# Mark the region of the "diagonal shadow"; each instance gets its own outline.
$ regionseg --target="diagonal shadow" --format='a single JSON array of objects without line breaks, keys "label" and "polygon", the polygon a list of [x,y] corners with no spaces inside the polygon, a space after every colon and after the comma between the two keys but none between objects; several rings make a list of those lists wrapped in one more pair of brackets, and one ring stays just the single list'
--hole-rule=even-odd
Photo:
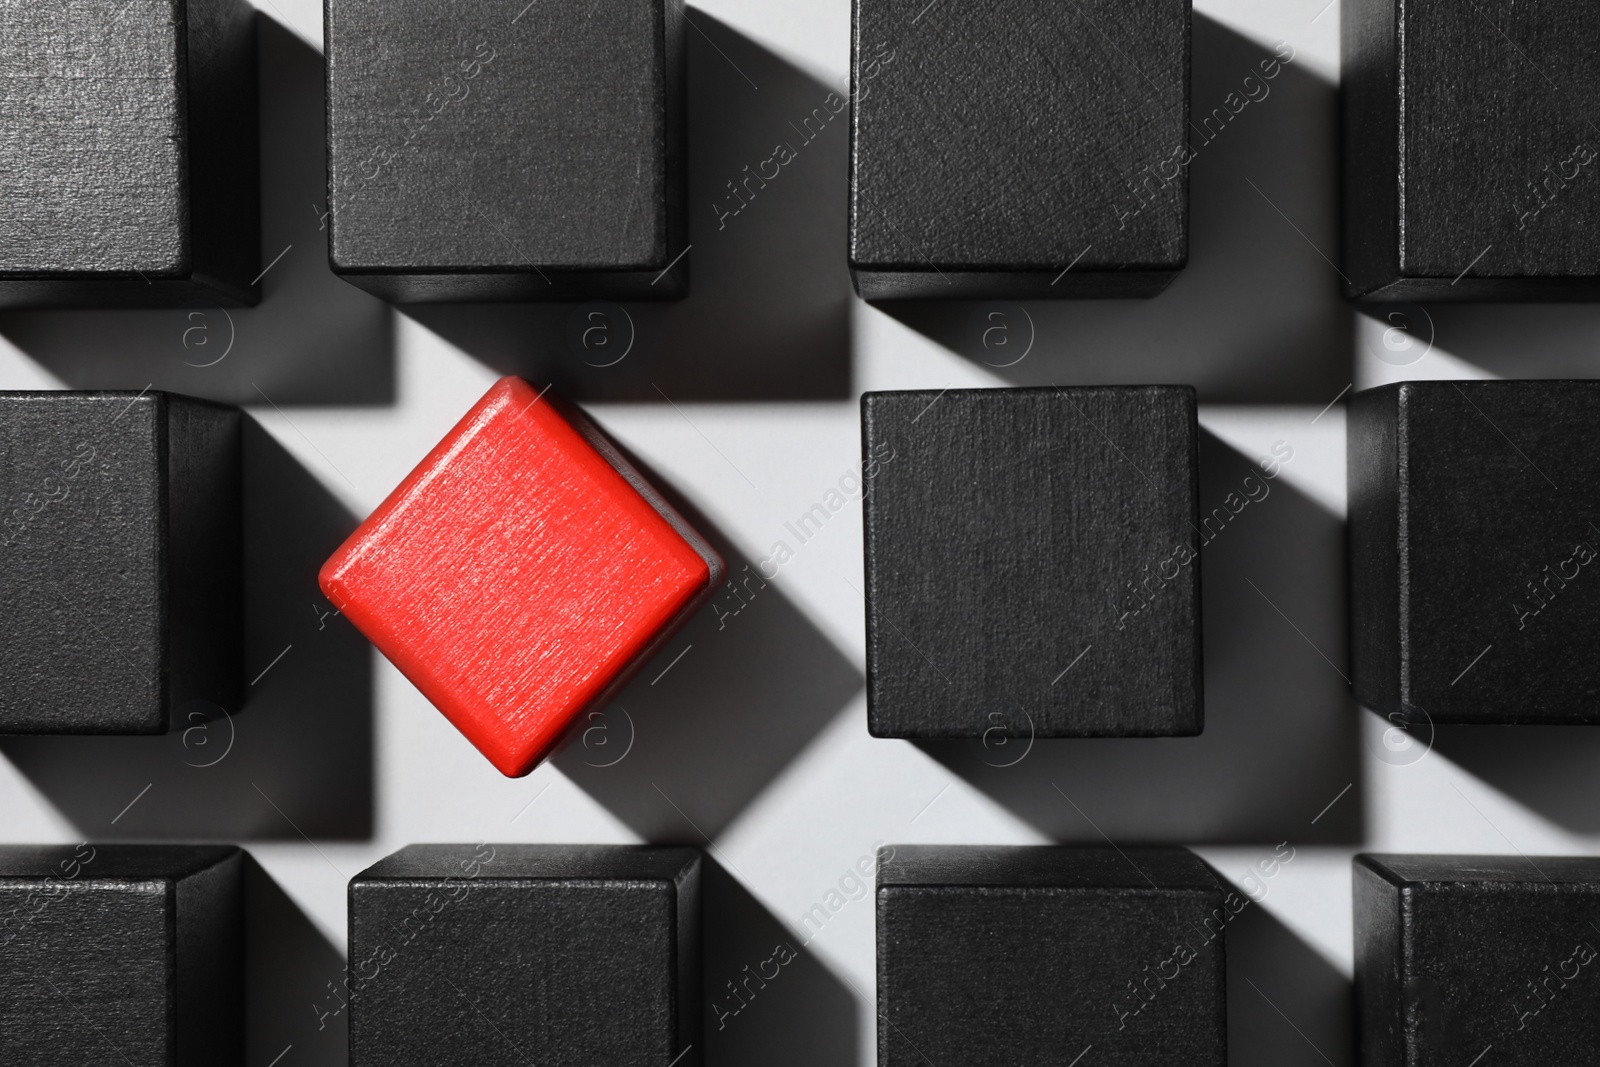
[{"label": "diagonal shadow", "polygon": [[729,577],[722,591],[683,628],[606,708],[576,722],[562,751],[554,757],[555,766],[649,842],[679,841],[704,847],[855,697],[865,683],[861,674],[782,592],[644,462],[629,454],[628,458],[688,522],[714,545],[727,565]]},{"label": "diagonal shadow", "polygon": [[1592,834],[1600,831],[1600,797],[1592,787],[1593,768],[1600,762],[1600,739],[1593,727],[1548,725],[1516,727],[1485,725],[1441,725],[1434,728],[1433,746],[1439,753],[1489,785],[1571,832]]},{"label": "diagonal shadow", "polygon": [[[1201,553],[1206,727],[1196,738],[1036,740],[1020,759],[1008,748],[963,741],[916,742],[930,755],[1055,840],[1239,843],[1290,838],[1310,843],[1359,842],[1363,830],[1359,788],[1321,816],[1320,811],[1359,778],[1358,719],[1346,680],[1345,524],[1280,478],[1262,481],[1260,467],[1202,428],[1200,435],[1200,507],[1206,543]],[[1229,496],[1245,503],[1226,521],[1214,516],[1230,514]]]},{"label": "diagonal shadow", "polygon": [[1356,1060],[1353,984],[1261,906],[1250,905],[1227,928],[1229,1063],[1232,1067],[1354,1067]]},{"label": "diagonal shadow", "polygon": [[73,389],[163,389],[233,403],[260,403],[263,395],[283,404],[387,404],[394,400],[393,315],[383,303],[337,278],[328,268],[322,211],[326,196],[323,60],[320,54],[263,13],[258,15],[262,256],[262,304],[253,308],[200,307],[162,310],[29,311],[0,314],[0,333]]},{"label": "diagonal shadow", "polygon": [[357,521],[254,420],[246,416],[243,427],[245,694],[243,707],[220,710],[210,705],[177,709],[174,721],[193,725],[156,737],[29,736],[0,738],[0,750],[72,823],[101,835],[106,810],[121,811],[107,838],[242,840],[322,838],[367,839],[373,826],[373,697],[369,646],[322,598],[315,579],[322,561],[354,530]]},{"label": "diagonal shadow", "polygon": [[[403,312],[499,372],[553,383],[559,392],[576,401],[837,399],[847,398],[850,387],[849,324],[851,289],[845,262],[847,99],[706,13],[693,8],[687,11],[688,175],[691,295],[676,303],[475,305],[411,305]],[[779,144],[790,146],[794,156],[769,182],[759,175]]]},{"label": "diagonal shadow", "polygon": [[[1500,377],[1515,379],[1600,378],[1600,349],[1595,342],[1600,336],[1600,306],[1593,304],[1470,304],[1429,304],[1424,307],[1432,323],[1434,346]],[[1366,314],[1382,322],[1395,307],[1363,307]]]},{"label": "diagonal shadow", "polygon": [[774,1067],[855,1067],[859,1062],[859,1010],[854,996],[815,954],[710,856],[703,861],[703,962],[705,1067],[770,1064]]},{"label": "diagonal shadow", "polygon": [[[1192,106],[1188,266],[1162,294],[1147,301],[886,302],[877,307],[953,351],[997,369],[1011,385],[1193,383],[1203,403],[1291,402],[1324,404],[1350,382],[1354,314],[1341,298],[1338,252],[1337,90],[1292,59],[1270,80],[1260,79],[1261,65],[1278,57],[1197,11],[1192,20]],[[1199,128],[1217,108],[1230,118]],[[1234,115],[1229,95],[1244,105]]]},{"label": "diagonal shadow", "polygon": [[348,1061],[346,1014],[329,1010],[340,1005],[333,993],[349,994],[342,988],[346,966],[341,951],[330,943],[254,858],[246,852],[243,871],[246,969],[246,1067],[273,1067],[287,1047],[293,1047],[293,1062],[300,1067],[343,1067]]}]

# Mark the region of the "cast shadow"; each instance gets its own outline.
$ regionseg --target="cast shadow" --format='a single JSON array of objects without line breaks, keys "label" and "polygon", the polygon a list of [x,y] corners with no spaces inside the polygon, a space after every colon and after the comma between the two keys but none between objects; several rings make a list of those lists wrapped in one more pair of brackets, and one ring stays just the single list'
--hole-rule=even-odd
[{"label": "cast shadow", "polygon": [[[1509,304],[1471,303],[1463,304],[1428,304],[1423,307],[1432,323],[1434,346],[1497,376],[1510,379],[1590,379],[1600,376],[1600,306],[1589,304]],[[1362,311],[1382,323],[1395,306],[1364,306]]]},{"label": "cast shadow", "polygon": [[245,677],[243,707],[222,709],[210,704],[177,711],[173,733],[144,737],[27,736],[0,738],[0,750],[74,825],[95,838],[247,840],[368,839],[373,827],[373,697],[369,646],[322,598],[315,580],[319,566],[356,526],[356,519],[248,415],[243,435]]},{"label": "cast shadow", "polygon": [[649,842],[680,841],[704,847],[860,692],[864,677],[774,584],[719,534],[707,518],[670,489],[663,478],[630,453],[627,458],[722,556],[729,574],[723,587],[606,708],[577,721],[553,763],[567,776]]},{"label": "cast shadow", "polygon": [[1435,727],[1434,748],[1447,759],[1494,788],[1571,832],[1589,834],[1600,832],[1600,797],[1591,786],[1594,769],[1600,762],[1600,736],[1592,726],[1536,726],[1442,725]]},{"label": "cast shadow", "polygon": [[[1285,840],[1310,843],[1354,843],[1363,839],[1361,790],[1355,789],[1324,811],[1360,774],[1358,717],[1346,684],[1345,525],[1282,478],[1265,481],[1257,464],[1203,429],[1200,433],[1200,508],[1205,546],[1201,553],[1205,707],[1204,733],[1195,738],[1035,740],[1020,758],[1007,747],[964,741],[917,741],[924,751],[1055,840],[1238,843]],[[1230,494],[1246,503],[1226,522],[1213,518]]]},{"label": "cast shadow", "polygon": [[1262,907],[1253,904],[1244,909],[1227,929],[1228,1061],[1231,1067],[1353,1067],[1356,1056],[1354,995],[1352,983]]},{"label": "cast shadow", "polygon": [[73,389],[162,389],[233,403],[260,403],[263,395],[280,404],[389,404],[395,397],[392,312],[384,303],[339,279],[328,269],[323,212],[327,189],[323,56],[263,13],[258,15],[261,189],[262,304],[253,308],[200,307],[158,310],[19,311],[0,315],[0,333]]},{"label": "cast shadow", "polygon": [[327,1008],[340,1004],[333,992],[344,994],[345,961],[339,950],[330,943],[249,853],[244,854],[244,897],[246,964],[246,1067],[269,1067],[291,1046],[295,1067],[343,1067],[348,1062],[347,1017],[341,1009],[336,1015]]},{"label": "cast shadow", "polygon": [[813,1067],[820,1064],[853,1067],[859,1063],[860,1022],[856,998],[805,944],[803,940],[768,911],[739,882],[708,856],[703,860],[703,962],[705,1067],[742,1067],[749,1064],[769,1064],[775,1067]]},{"label": "cast shadow", "polygon": [[[838,93],[839,114],[824,103],[832,90],[699,9],[687,9],[688,187],[691,294],[681,302],[612,304],[410,305],[403,312],[499,372],[549,382],[574,401],[843,399],[850,395],[849,280],[845,262],[848,111]],[[792,145],[796,156],[763,188],[756,171],[780,143]],[[795,127],[819,108],[830,119],[808,142]],[[729,187],[738,181],[746,206],[735,199]]]},{"label": "cast shadow", "polygon": [[[1070,300],[1015,303],[883,302],[874,306],[961,355],[990,366],[1013,385],[1192,383],[1206,403],[1326,403],[1351,381],[1353,314],[1341,297],[1338,252],[1337,89],[1291,60],[1272,81],[1259,82],[1260,65],[1274,55],[1196,11],[1192,17],[1192,95],[1189,265],[1166,291],[1151,300]],[[1244,79],[1253,74],[1264,89],[1208,141],[1198,125],[1230,96],[1245,99]]]}]

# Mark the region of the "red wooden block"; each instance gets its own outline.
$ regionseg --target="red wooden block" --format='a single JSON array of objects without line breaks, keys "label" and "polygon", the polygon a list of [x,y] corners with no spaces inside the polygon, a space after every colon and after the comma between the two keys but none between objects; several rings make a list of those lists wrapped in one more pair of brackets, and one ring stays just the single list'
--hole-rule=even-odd
[{"label": "red wooden block", "polygon": [[724,565],[714,550],[657,494],[578,410],[509,376],[496,384],[323,566],[318,580],[329,599],[504,775],[523,776],[548,755],[570,723],[591,707],[602,706],[723,581]]}]

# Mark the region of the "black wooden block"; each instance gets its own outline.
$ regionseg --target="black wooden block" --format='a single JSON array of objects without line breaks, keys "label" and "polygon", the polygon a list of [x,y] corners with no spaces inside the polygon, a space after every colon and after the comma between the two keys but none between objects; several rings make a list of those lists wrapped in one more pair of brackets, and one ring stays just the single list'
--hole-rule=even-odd
[{"label": "black wooden block", "polygon": [[1600,1062],[1600,935],[1594,923],[1600,908],[1600,860],[1588,857],[1361,855],[1354,860],[1355,983],[1361,1067],[1492,1063],[1513,1067]]},{"label": "black wooden block", "polygon": [[688,287],[682,5],[669,0],[540,0],[535,4],[488,5],[464,0],[325,0],[332,268],[347,280],[388,300],[411,302],[473,300],[662,299],[683,296]]},{"label": "black wooden block", "polygon": [[690,848],[482,844],[408,846],[356,876],[350,883],[350,1067],[511,1067],[531,1063],[560,1067],[600,1064],[700,1064],[699,851]]},{"label": "black wooden block", "polygon": [[974,1067],[1090,1062],[1116,1067],[1174,1063],[1218,1067],[1226,1063],[1225,929],[1248,901],[1225,887],[1204,862],[1181,848],[894,846],[880,850],[877,890],[878,1064],[883,1067],[954,1063]]},{"label": "black wooden block", "polygon": [[927,0],[855,0],[849,259],[856,288],[864,299],[1139,297],[1154,295],[1172,281],[1187,259],[1190,6],[1187,0],[999,0],[978,4],[929,5]]},{"label": "black wooden block", "polygon": [[0,307],[248,305],[259,299],[253,280],[259,270],[255,11],[245,0],[70,0],[60,3],[0,4]]},{"label": "black wooden block", "polygon": [[242,852],[231,846],[86,845],[0,848],[0,1062],[19,1067],[80,1067],[85,1064],[135,1064],[141,1067],[218,1067],[244,1063],[244,990],[241,882]]},{"label": "black wooden block", "polygon": [[1600,39],[1600,8],[1586,0],[1481,0],[1464,8],[1453,0],[1346,0],[1342,10],[1343,59],[1344,265],[1348,296],[1376,300],[1592,300],[1600,297],[1600,245],[1591,238],[1600,221],[1600,136],[1588,117],[1600,106],[1600,70],[1594,63],[1595,40]]},{"label": "black wooden block", "polygon": [[0,392],[0,625],[0,733],[158,733],[237,705],[241,668],[240,592],[241,576],[240,412],[235,408],[170,393],[62,392]]},{"label": "black wooden block", "polygon": [[1196,399],[1188,386],[952,390],[869,393],[862,398],[869,727],[875,737],[970,738],[1194,735],[1203,727]]},{"label": "black wooden block", "polygon": [[1593,636],[1600,624],[1600,536],[1590,498],[1600,479],[1600,383],[1544,381],[1428,381],[1392,385],[1358,394],[1349,402],[1348,453],[1353,688],[1357,698],[1369,708],[1411,723],[1600,723],[1600,660],[1594,656]]}]

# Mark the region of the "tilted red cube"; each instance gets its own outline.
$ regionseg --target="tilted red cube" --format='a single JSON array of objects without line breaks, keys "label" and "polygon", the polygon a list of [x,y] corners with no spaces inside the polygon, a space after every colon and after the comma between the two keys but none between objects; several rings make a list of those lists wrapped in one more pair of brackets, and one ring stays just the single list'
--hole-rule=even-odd
[{"label": "tilted red cube", "polygon": [[506,776],[523,776],[552,751],[569,725],[589,708],[603,705],[723,581],[724,563],[579,411],[517,378],[507,376],[493,387],[323,566],[318,580],[332,603]]}]

